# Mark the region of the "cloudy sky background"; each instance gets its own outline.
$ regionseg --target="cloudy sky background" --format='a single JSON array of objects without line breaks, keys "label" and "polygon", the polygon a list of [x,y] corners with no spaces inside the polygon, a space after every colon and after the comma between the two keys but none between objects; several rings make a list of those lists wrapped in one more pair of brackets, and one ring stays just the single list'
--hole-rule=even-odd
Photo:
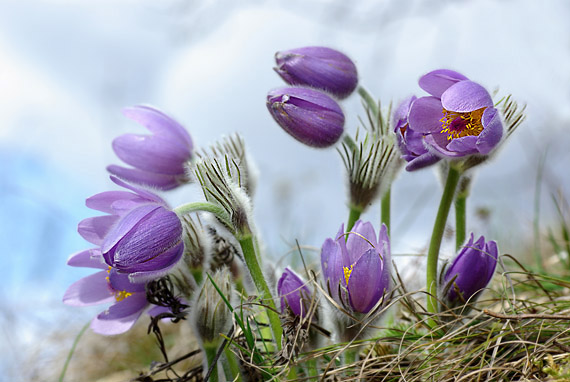
[{"label": "cloudy sky background", "polygon": [[[570,7],[566,1],[441,1],[399,0],[350,2],[332,1],[247,1],[239,2],[207,1],[118,1],[24,0],[0,2],[0,268],[4,270],[0,299],[0,375],[20,375],[14,370],[27,360],[26,354],[64,318],[72,335],[61,342],[61,349],[69,348],[74,334],[99,308],[83,310],[64,306],[59,302],[67,286],[87,272],[64,266],[68,255],[89,246],[76,232],[77,222],[96,213],[84,207],[84,198],[112,187],[104,166],[118,162],[109,145],[114,137],[127,132],[144,133],[144,129],[121,115],[122,107],[146,102],[161,108],[187,127],[198,147],[210,144],[224,134],[241,132],[260,171],[255,207],[258,227],[270,253],[277,259],[285,254],[295,239],[318,248],[326,237],[333,235],[347,216],[343,168],[336,150],[311,150],[294,141],[273,122],[264,105],[267,91],[283,84],[272,69],[274,52],[305,45],[326,45],[344,51],[357,62],[361,83],[386,104],[420,92],[416,79],[425,72],[442,67],[458,70],[491,90],[499,88],[499,94],[513,94],[517,100],[528,105],[528,119],[493,160],[478,171],[469,204],[470,213],[482,207],[492,211],[487,223],[470,217],[468,228],[498,238],[501,251],[513,253],[531,242],[536,175],[540,156],[546,153],[541,220],[546,226],[554,217],[550,194],[560,189],[568,198],[570,151]],[[396,253],[419,253],[427,243],[441,190],[432,170],[400,174],[393,188],[393,248]],[[355,131],[361,101],[354,95],[342,104],[347,115],[346,130]],[[165,196],[175,205],[201,197],[192,187]],[[378,222],[378,207],[364,217]]]}]

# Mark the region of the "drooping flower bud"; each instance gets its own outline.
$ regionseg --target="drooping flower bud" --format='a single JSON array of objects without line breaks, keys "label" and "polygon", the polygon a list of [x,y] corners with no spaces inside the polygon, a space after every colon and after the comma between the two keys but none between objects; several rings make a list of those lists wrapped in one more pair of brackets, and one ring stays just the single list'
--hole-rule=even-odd
[{"label": "drooping flower bud", "polygon": [[459,252],[450,265],[442,270],[442,277],[440,285],[440,297],[447,307],[451,308],[463,305],[469,300],[472,302],[476,299],[481,291],[485,288],[492,278],[496,267],[498,255],[498,248],[495,241],[491,241],[485,242],[485,238],[482,235],[475,243],[473,234],[472,232],[470,238]]},{"label": "drooping flower bud", "polygon": [[108,166],[107,170],[112,174],[133,183],[149,186],[164,190],[172,189],[189,181],[185,167],[187,162],[191,159],[193,146],[191,138],[183,126],[157,109],[147,106],[135,106],[122,110],[125,115],[148,128],[154,134],[150,135],[140,135],[128,134],[120,136],[113,141],[113,149],[119,158],[135,168],[127,168],[115,165]]},{"label": "drooping flower bud", "polygon": [[317,89],[321,89],[334,95],[340,99],[348,97],[356,88],[358,81],[357,69],[354,63],[344,54],[331,48],[315,46],[316,47],[304,47],[285,51],[277,52],[275,56],[276,62],[278,66],[273,69],[282,77],[284,81],[291,85],[304,85]]},{"label": "drooping flower bud", "polygon": [[290,87],[272,90],[267,95],[267,107],[276,122],[287,132],[297,140],[309,146],[322,148],[331,146],[337,142],[343,133],[345,117],[339,105],[329,96],[319,91],[311,89]]},{"label": "drooping flower bud", "polygon": [[277,286],[277,290],[281,305],[281,313],[285,312],[287,305],[294,314],[303,317],[307,314],[310,306],[311,296],[311,292],[304,281],[294,272],[287,267],[278,282]]}]

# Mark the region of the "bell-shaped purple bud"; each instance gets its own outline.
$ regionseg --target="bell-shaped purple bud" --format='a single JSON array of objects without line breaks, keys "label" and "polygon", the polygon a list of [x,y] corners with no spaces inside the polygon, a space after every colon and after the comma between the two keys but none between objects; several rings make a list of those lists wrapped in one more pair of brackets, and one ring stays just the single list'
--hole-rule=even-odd
[{"label": "bell-shaped purple bud", "polygon": [[356,88],[358,81],[357,69],[354,63],[344,54],[329,47],[304,47],[285,51],[277,52],[275,56],[277,66],[275,70],[283,79],[286,82],[291,85],[302,85],[323,90],[341,99],[348,97]]},{"label": "bell-shaped purple bud", "polygon": [[294,272],[287,267],[279,280],[277,286],[277,290],[281,305],[281,312],[284,312],[287,306],[289,307],[294,314],[302,317],[307,314],[310,305],[311,293],[305,282]]},{"label": "bell-shaped purple bud", "polygon": [[140,135],[128,134],[120,136],[113,141],[113,149],[119,158],[135,168],[127,168],[115,165],[108,166],[107,170],[114,175],[133,183],[149,186],[164,190],[172,189],[188,182],[185,165],[192,158],[193,146],[191,137],[182,125],[160,111],[148,106],[135,106],[122,110],[125,115],[148,128],[154,134],[150,135]]},{"label": "bell-shaped purple bud", "polygon": [[492,278],[496,267],[498,255],[498,248],[495,241],[491,241],[485,242],[485,238],[482,235],[476,242],[472,232],[470,238],[453,260],[450,266],[443,270],[444,274],[442,280],[442,285],[440,285],[441,297],[444,303],[450,308],[456,307],[465,304],[468,300],[473,301],[477,298],[479,293],[486,287]]},{"label": "bell-shaped purple bud", "polygon": [[[323,245],[321,255],[322,274],[325,281],[325,290],[329,291],[332,298],[340,305],[360,313],[368,313],[384,297],[390,292],[391,284],[391,258],[390,245],[386,226],[382,225],[378,239],[372,224],[368,222],[364,223],[360,220],[355,223],[352,231],[345,233],[343,224],[335,239],[327,239]],[[346,234],[348,237],[345,242]]]},{"label": "bell-shaped purple bud", "polygon": [[345,117],[339,105],[330,97],[322,92],[313,89],[289,87],[272,90],[267,94],[267,108],[277,123],[287,132],[297,140],[309,146],[322,148],[331,146],[337,142],[343,133]]}]

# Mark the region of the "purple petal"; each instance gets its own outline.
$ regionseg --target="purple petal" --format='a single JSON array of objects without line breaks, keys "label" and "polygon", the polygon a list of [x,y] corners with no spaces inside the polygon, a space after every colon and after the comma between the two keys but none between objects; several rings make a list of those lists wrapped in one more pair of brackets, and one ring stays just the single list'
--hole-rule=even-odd
[{"label": "purple petal", "polygon": [[398,106],[394,112],[392,119],[392,123],[394,127],[394,131],[397,132],[397,130],[401,128],[408,123],[408,116],[411,105],[417,98],[416,96],[410,96],[402,101]]},{"label": "purple petal", "polygon": [[86,206],[89,208],[100,211],[110,214],[116,214],[115,208],[112,208],[113,203],[119,200],[141,200],[141,197],[139,195],[124,191],[107,191],[105,192],[99,193],[87,199],[86,200]]},{"label": "purple petal", "polygon": [[384,285],[383,277],[380,277],[383,269],[383,264],[378,252],[376,249],[369,249],[360,257],[354,266],[350,275],[348,285],[349,296],[351,305],[355,311],[363,313],[368,313],[378,302],[383,296],[384,290],[388,288],[388,285]]},{"label": "purple petal", "polygon": [[78,225],[78,233],[86,240],[93,244],[97,245],[101,245],[109,232],[114,226],[119,219],[119,217],[114,215],[107,215],[103,216],[99,216],[95,217],[87,218],[81,221]]},{"label": "purple petal", "polygon": [[441,158],[434,154],[430,152],[426,152],[426,153],[419,156],[409,161],[405,168],[408,171],[415,171],[429,166],[438,162]]},{"label": "purple petal", "polygon": [[305,314],[308,307],[303,302],[303,298],[309,299],[311,294],[308,288],[305,286],[305,282],[294,272],[288,268],[286,268],[278,282],[277,290],[280,298],[281,308],[282,313],[285,309],[287,303],[295,315],[301,315]]},{"label": "purple petal", "polygon": [[134,192],[140,196],[150,201],[153,201],[165,207],[168,207],[167,203],[161,198],[157,195],[151,192],[131,185],[125,182],[114,176],[110,176],[110,179],[116,184],[122,187],[130,190]]},{"label": "purple petal", "polygon": [[110,290],[106,279],[109,274],[105,271],[100,271],[77,281],[70,286],[64,294],[63,301],[66,305],[77,306],[88,306],[113,301],[114,297]]},{"label": "purple petal", "polygon": [[462,81],[453,85],[446,90],[441,97],[441,103],[444,108],[449,111],[462,112],[469,112],[486,107],[493,107],[493,102],[491,97],[487,90],[477,83],[470,81]]},{"label": "purple petal", "polygon": [[91,327],[94,332],[105,335],[114,335],[123,333],[129,330],[140,316],[147,305],[146,296],[143,292],[139,294],[135,294],[120,301],[111,306],[108,310],[99,314],[91,323]]},{"label": "purple petal", "polygon": [[376,240],[376,234],[374,228],[370,222],[363,222],[358,220],[351,231],[346,242],[347,249],[351,265],[355,263],[365,252],[372,248],[377,248],[378,244]]},{"label": "purple petal", "polygon": [[157,135],[173,136],[180,140],[190,151],[192,148],[192,141],[190,136],[186,129],[176,121],[162,112],[150,106],[146,106],[138,105],[139,106],[130,107],[123,109],[123,114],[127,117],[141,124]]},{"label": "purple petal", "polygon": [[190,151],[167,138],[159,136],[149,136],[141,135],[127,134],[114,139],[112,145],[114,150],[118,157],[126,163],[134,167],[147,171],[166,174],[177,175],[184,174],[185,170],[184,164],[190,159]]},{"label": "purple petal", "polygon": [[416,132],[423,133],[428,133],[442,130],[442,124],[440,120],[443,118],[443,110],[441,102],[437,97],[421,97],[413,102],[408,118],[409,127]]},{"label": "purple petal", "polygon": [[503,134],[503,126],[497,109],[493,108],[486,108],[482,117],[482,123],[484,127],[483,131],[479,134],[476,146],[480,154],[485,155],[489,153],[493,149],[494,149],[501,139]]},{"label": "purple petal", "polygon": [[329,238],[323,243],[321,254],[321,263],[323,274],[323,278],[325,282],[325,290],[327,290],[327,285],[330,289],[331,295],[336,302],[343,304],[338,295],[339,285],[346,286],[343,267],[344,265],[343,257],[341,251],[340,245],[335,241]]},{"label": "purple petal", "polygon": [[67,261],[67,265],[75,267],[84,267],[100,269],[107,269],[108,265],[104,263],[101,253],[99,248],[93,248],[91,249],[85,250],[71,255]]},{"label": "purple petal", "polygon": [[115,268],[111,268],[109,275],[109,283],[112,289],[119,292],[122,291],[130,293],[145,292],[146,287],[144,283],[140,283],[132,282],[128,274],[121,273]]},{"label": "purple petal", "polygon": [[129,276],[130,280],[137,283],[153,280],[160,278],[171,272],[174,267],[177,266],[184,252],[184,246],[181,241],[179,244],[158,255],[152,259],[146,262],[134,265],[131,268]]},{"label": "purple petal", "polygon": [[464,155],[447,149],[447,145],[449,144],[448,135],[447,133],[436,132],[425,136],[424,140],[427,145],[432,149],[432,153],[438,154],[442,157],[456,158]]},{"label": "purple petal", "polygon": [[120,178],[133,183],[151,187],[166,191],[175,188],[181,184],[178,180],[181,176],[161,174],[135,169],[127,168],[115,165],[111,165],[106,168],[108,172]]},{"label": "purple petal", "polygon": [[421,77],[419,81],[419,86],[427,92],[432,95],[436,97],[441,98],[442,94],[451,86],[460,81],[464,80],[468,80],[468,78],[461,74],[457,72],[451,70],[445,69],[439,69],[428,73]]},{"label": "purple petal", "polygon": [[487,279],[489,282],[492,278],[496,268],[498,255],[498,249],[496,241],[488,241],[485,246],[485,255],[487,256],[487,260],[489,265],[488,268]]},{"label": "purple petal", "polygon": [[448,145],[447,144],[447,149],[462,155],[474,154],[478,152],[476,145],[478,138],[477,136],[467,136],[463,137],[457,138],[452,139]]}]

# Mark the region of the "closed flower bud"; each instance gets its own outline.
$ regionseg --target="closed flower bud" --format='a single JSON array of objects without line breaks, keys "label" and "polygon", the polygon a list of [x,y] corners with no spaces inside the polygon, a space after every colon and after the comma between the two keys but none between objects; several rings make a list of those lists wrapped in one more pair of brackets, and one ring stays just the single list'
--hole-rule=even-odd
[{"label": "closed flower bud", "polygon": [[297,140],[309,146],[322,148],[331,146],[337,142],[343,133],[345,117],[339,105],[329,96],[319,91],[311,89],[290,87],[277,89],[269,92],[267,98],[267,107],[276,122],[287,132]]},{"label": "closed flower bud", "polygon": [[310,306],[311,296],[311,292],[304,281],[294,272],[287,267],[278,282],[277,286],[277,290],[281,306],[281,312],[285,312],[287,305],[295,315],[302,317],[306,315]]},{"label": "closed flower bud", "polygon": [[341,99],[348,97],[356,88],[358,81],[357,69],[354,63],[344,54],[335,50],[325,47],[304,47],[275,53],[275,57],[277,65],[275,71],[282,77],[284,81],[291,85],[302,85],[326,91]]}]

